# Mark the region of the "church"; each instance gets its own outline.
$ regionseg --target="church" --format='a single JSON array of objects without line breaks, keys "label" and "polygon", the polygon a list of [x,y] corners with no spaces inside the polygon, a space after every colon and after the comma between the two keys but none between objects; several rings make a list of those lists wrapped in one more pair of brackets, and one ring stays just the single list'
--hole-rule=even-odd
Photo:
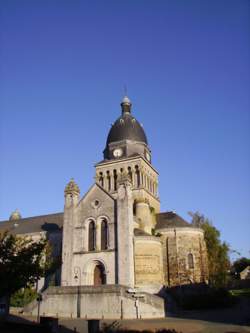
[{"label": "church", "polygon": [[[45,236],[52,243],[54,257],[61,258],[62,265],[54,277],[54,286],[46,287],[50,284],[48,279],[40,282],[39,288],[43,291],[42,312],[46,315],[53,315],[89,318],[145,318],[165,316],[163,300],[158,296],[161,290],[167,287],[206,282],[208,278],[207,257],[206,246],[202,229],[187,222],[173,211],[161,212],[158,189],[159,175],[152,163],[151,152],[144,129],[134,116],[130,99],[126,95],[121,102],[121,114],[112,126],[108,134],[102,160],[95,165],[95,182],[87,192],[81,196],[79,187],[72,178],[66,186],[64,193],[64,212],[27,218],[22,218],[18,211],[12,212],[9,221],[0,222],[0,231],[7,230],[17,235],[28,236],[35,240]],[[34,302],[26,309],[32,313],[37,306]]]}]

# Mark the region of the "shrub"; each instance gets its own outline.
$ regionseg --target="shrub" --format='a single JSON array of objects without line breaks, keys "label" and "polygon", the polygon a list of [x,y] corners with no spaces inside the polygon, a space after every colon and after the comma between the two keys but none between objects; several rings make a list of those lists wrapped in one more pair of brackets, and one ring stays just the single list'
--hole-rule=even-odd
[{"label": "shrub", "polygon": [[37,295],[37,292],[33,289],[30,287],[26,287],[28,288],[23,288],[19,290],[12,295],[11,296],[10,302],[10,306],[17,307],[23,307],[35,299],[36,299]]}]

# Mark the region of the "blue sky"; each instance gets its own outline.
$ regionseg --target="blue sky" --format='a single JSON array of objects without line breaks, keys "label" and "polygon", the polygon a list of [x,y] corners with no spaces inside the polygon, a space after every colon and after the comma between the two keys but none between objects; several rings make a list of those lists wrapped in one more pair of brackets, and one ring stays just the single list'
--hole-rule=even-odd
[{"label": "blue sky", "polygon": [[0,148],[1,153],[0,176],[0,220],[6,220],[15,208],[19,208],[23,217],[63,211],[65,185],[71,177],[75,178],[83,194],[93,182],[95,163],[102,159],[102,154],[110,125],[120,114],[120,102],[126,84],[133,106],[133,113],[144,126],[152,150],[153,162],[160,175],[160,193],[162,210],[174,210],[189,221],[188,211],[199,211],[212,220],[214,225],[221,231],[221,238],[243,255],[250,257],[250,172],[250,121],[249,100],[250,82],[249,41],[250,1],[238,0],[187,1],[175,0],[80,1],[64,0],[37,1],[1,0],[0,7]]}]

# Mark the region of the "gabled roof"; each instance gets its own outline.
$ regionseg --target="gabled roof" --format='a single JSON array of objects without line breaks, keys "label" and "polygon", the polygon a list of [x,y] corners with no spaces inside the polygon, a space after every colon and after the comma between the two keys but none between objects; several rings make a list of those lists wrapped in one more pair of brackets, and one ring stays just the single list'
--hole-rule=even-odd
[{"label": "gabled roof", "polygon": [[157,214],[156,213],[156,218],[157,222],[155,228],[156,229],[172,228],[179,227],[193,227],[192,224],[191,224],[186,221],[181,217],[177,214],[171,211],[169,212],[165,212]]},{"label": "gabled roof", "polygon": [[115,201],[115,200],[112,195],[101,186],[97,183],[94,183],[84,195],[80,200],[78,203],[78,206],[84,201],[93,190],[97,188],[98,189],[105,193],[106,195],[114,201]]},{"label": "gabled roof", "polygon": [[53,214],[23,218],[18,220],[10,221],[4,221],[0,222],[0,232],[3,232],[7,230],[14,234],[22,234],[40,232],[46,231],[49,232],[53,232],[61,230],[61,229],[63,225],[63,213],[57,213]]}]

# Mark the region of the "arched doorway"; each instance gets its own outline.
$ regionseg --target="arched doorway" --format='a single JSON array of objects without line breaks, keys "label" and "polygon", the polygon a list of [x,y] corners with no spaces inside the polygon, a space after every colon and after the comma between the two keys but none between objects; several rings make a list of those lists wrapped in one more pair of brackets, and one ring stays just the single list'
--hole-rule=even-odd
[{"label": "arched doorway", "polygon": [[99,286],[105,284],[106,284],[106,277],[105,270],[104,266],[100,263],[96,265],[94,269],[94,286]]},{"label": "arched doorway", "polygon": [[97,260],[90,260],[87,264],[85,270],[84,269],[85,273],[84,284],[87,285],[98,286],[106,284],[107,282],[106,270],[104,265],[101,261]]}]

